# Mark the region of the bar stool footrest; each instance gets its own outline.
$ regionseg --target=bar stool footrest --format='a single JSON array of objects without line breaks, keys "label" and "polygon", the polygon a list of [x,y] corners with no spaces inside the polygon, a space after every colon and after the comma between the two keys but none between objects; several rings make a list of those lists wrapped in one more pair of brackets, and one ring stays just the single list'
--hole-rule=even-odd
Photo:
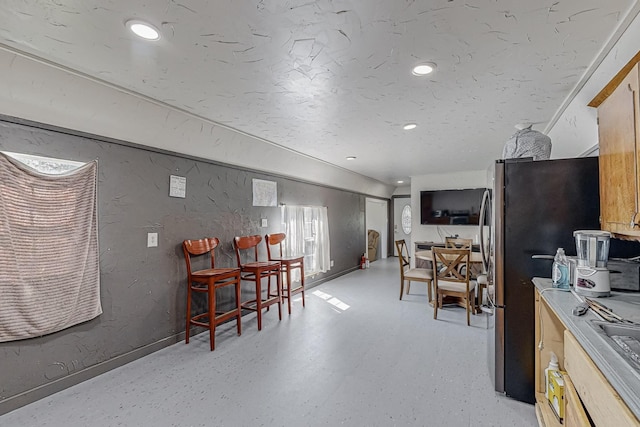
[{"label": "bar stool footrest", "polygon": [[[257,301],[258,300],[255,299],[246,301],[241,304],[241,308],[246,310],[257,311]],[[261,299],[261,308],[266,308],[274,304],[278,303],[280,297],[276,296],[271,297],[266,299]]]}]

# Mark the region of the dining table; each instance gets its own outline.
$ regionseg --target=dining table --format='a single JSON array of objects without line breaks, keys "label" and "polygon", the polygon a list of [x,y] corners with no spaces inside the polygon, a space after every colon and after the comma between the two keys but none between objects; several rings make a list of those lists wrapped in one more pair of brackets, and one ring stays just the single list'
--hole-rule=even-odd
[{"label": "dining table", "polygon": [[[482,265],[483,261],[481,252],[471,251],[469,259],[470,267],[470,272],[474,279],[482,272]],[[483,288],[486,286],[483,282],[482,284],[478,283],[477,293],[474,310],[474,314],[477,314],[480,310]],[[416,251],[414,255],[417,259],[433,262],[433,256],[431,250],[422,250],[420,251]]]},{"label": "dining table", "polygon": [[[422,260],[431,261],[433,260],[432,251],[430,250],[415,251],[415,257]],[[480,264],[483,262],[482,258],[482,254],[479,252],[471,251],[469,261],[472,264]]]}]

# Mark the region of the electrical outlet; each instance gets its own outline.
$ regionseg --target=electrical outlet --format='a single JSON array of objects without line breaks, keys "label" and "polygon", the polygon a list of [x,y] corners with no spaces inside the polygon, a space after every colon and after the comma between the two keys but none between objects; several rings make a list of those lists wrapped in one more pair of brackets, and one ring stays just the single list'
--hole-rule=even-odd
[{"label": "electrical outlet", "polygon": [[261,221],[261,227],[263,227],[263,228],[268,226],[268,222],[267,218],[262,218]]},{"label": "electrical outlet", "polygon": [[330,267],[333,267],[334,265],[334,260],[331,260],[330,263]]},{"label": "electrical outlet", "polygon": [[158,245],[158,233],[148,233],[147,238],[147,247],[157,247]]}]

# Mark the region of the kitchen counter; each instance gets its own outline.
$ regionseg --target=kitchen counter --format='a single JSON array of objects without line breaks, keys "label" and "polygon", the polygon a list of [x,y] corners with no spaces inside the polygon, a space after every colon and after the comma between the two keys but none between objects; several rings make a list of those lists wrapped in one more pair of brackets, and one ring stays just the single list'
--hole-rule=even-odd
[{"label": "kitchen counter", "polygon": [[[571,311],[580,302],[572,292],[560,291],[552,288],[550,279],[534,278],[533,283],[549,306],[557,315],[560,320],[573,335],[634,415],[640,420],[640,374],[620,355],[605,340],[591,324],[595,321],[601,320],[589,310],[584,316],[574,316]],[[640,293],[630,293],[612,292],[612,296],[608,298],[598,298],[597,300],[608,307],[619,316],[640,323]]]}]

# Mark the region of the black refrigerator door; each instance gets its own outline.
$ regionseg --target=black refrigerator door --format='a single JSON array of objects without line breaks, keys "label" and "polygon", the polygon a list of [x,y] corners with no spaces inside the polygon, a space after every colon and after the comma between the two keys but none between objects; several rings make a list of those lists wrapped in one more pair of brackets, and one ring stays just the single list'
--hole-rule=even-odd
[{"label": "black refrigerator door", "polygon": [[504,305],[505,309],[504,334],[505,393],[518,400],[533,403],[535,399],[534,356],[534,292],[531,277],[550,277],[550,263],[531,259],[533,254],[555,254],[557,247],[563,247],[568,255],[575,255],[574,229],[599,229],[599,195],[598,158],[592,157],[549,161],[505,163],[504,219]]}]

